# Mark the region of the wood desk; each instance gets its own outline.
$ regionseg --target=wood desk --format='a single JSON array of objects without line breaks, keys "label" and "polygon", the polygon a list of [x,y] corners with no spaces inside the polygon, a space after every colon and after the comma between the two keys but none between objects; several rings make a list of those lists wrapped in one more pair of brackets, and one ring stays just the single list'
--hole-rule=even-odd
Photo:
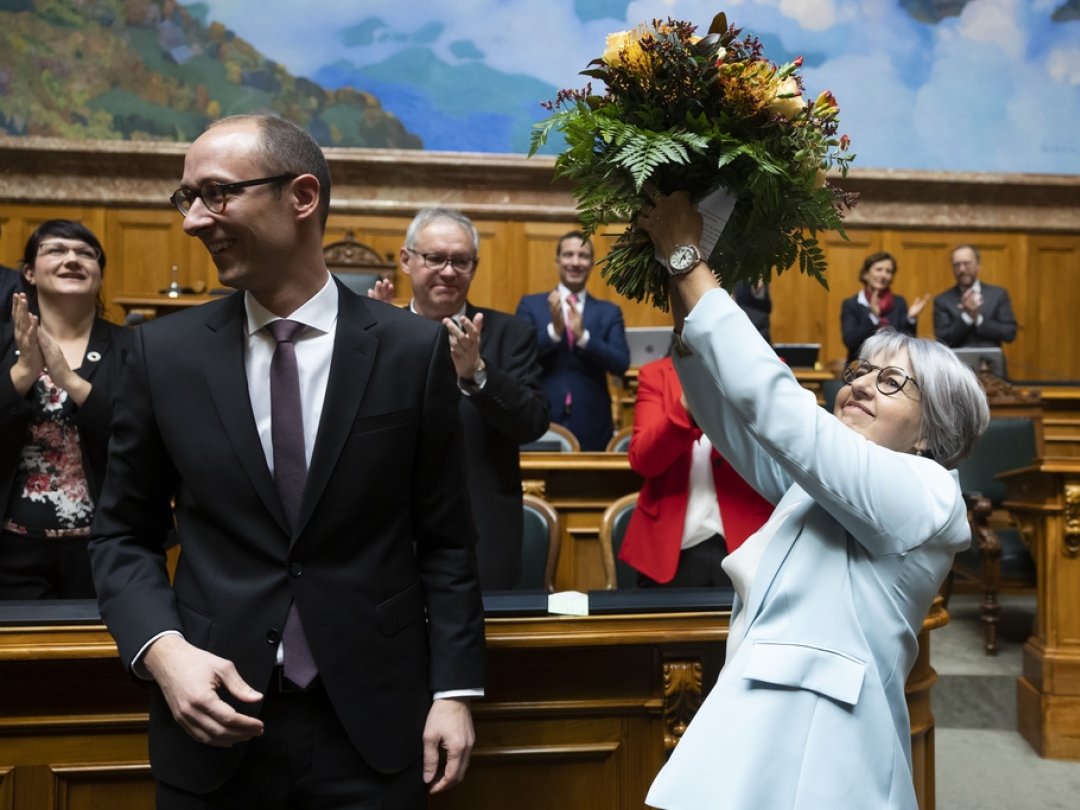
[{"label": "wood desk", "polygon": [[[433,810],[552,810],[640,810],[649,784],[715,678],[723,656],[729,617],[725,610],[565,617],[488,618],[486,625],[490,675],[486,698],[473,704],[478,738],[466,782],[430,803]],[[153,805],[153,784],[147,761],[145,693],[124,673],[111,640],[102,626],[0,626],[0,810],[90,809],[143,810]],[[934,809],[934,724],[929,693],[937,677],[930,665],[930,631],[948,622],[939,602],[924,622],[917,661],[907,684],[915,784],[921,810]]]},{"label": "wood desk", "polygon": [[1017,719],[1019,732],[1045,758],[1080,760],[1080,459],[1050,460],[1001,475],[1009,490],[1004,504],[1016,522],[1037,566],[1037,611],[1034,632],[1025,644],[1022,674],[1017,681]]},{"label": "wood desk", "polygon": [[193,306],[220,299],[220,295],[200,294],[187,294],[172,298],[163,294],[141,294],[143,295],[120,296],[113,299],[113,303],[123,308],[125,317],[134,313],[150,319]]}]

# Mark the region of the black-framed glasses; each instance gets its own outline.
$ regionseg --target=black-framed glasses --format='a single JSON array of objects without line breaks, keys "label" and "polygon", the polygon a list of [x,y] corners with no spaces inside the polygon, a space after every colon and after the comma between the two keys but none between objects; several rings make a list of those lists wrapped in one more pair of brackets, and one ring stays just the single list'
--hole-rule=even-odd
[{"label": "black-framed glasses", "polygon": [[857,379],[875,371],[877,372],[875,383],[878,391],[887,396],[892,396],[900,392],[909,382],[918,389],[918,384],[915,379],[909,376],[900,368],[893,366],[880,367],[860,360],[851,363],[844,369],[842,377],[844,383],[850,385]]},{"label": "black-framed glasses", "polygon": [[195,199],[201,199],[205,207],[212,213],[220,213],[225,209],[227,196],[245,188],[256,186],[282,182],[294,179],[300,175],[294,173],[285,173],[273,176],[224,184],[212,182],[205,183],[201,188],[196,190],[184,187],[177,188],[170,196],[170,200],[182,215],[186,217],[190,211]]},{"label": "black-framed glasses", "polygon": [[457,274],[466,274],[472,271],[476,261],[475,257],[453,256],[436,253],[422,253],[411,248],[405,247],[408,252],[421,257],[426,268],[433,271],[441,271],[448,263]]},{"label": "black-framed glasses", "polygon": [[64,261],[70,253],[74,253],[79,261],[88,263],[100,261],[102,254],[98,248],[87,244],[71,245],[59,242],[44,242],[39,245],[37,255],[41,258],[58,263]]}]

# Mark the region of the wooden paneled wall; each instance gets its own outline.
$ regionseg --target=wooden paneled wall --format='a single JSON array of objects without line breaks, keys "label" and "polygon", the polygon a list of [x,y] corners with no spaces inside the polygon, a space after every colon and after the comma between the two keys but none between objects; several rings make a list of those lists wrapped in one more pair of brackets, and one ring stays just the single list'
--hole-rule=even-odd
[{"label": "wooden paneled wall", "polygon": [[[936,294],[953,284],[949,256],[956,243],[974,243],[982,253],[982,279],[1009,289],[1021,328],[1017,340],[1006,348],[1010,375],[1019,379],[1080,379],[1080,177],[852,172],[844,185],[861,193],[860,203],[850,215],[847,242],[835,233],[825,237],[830,290],[795,272],[785,273],[773,283],[773,335],[776,342],[818,342],[825,362],[845,357],[838,320],[842,300],[858,291],[858,269],[867,253],[886,249],[897,257],[899,269],[894,288],[910,301],[922,294]],[[473,218],[481,233],[480,265],[469,297],[474,303],[512,311],[521,295],[550,289],[556,281],[555,246],[559,235],[576,227],[572,197],[565,186],[553,181],[550,158],[328,149],[335,186],[326,243],[340,240],[347,231],[395,261],[408,222],[419,207],[434,204],[458,207]],[[183,144],[102,143],[0,138],[0,263],[15,265],[28,234],[40,221],[52,217],[80,218],[101,237],[108,258],[104,295],[113,319],[123,317],[113,298],[153,293],[167,286],[173,264],[184,286],[218,287],[215,270],[200,242],[183,234],[181,217],[165,201],[182,173]],[[643,304],[623,300],[606,287],[597,270],[588,284],[591,294],[619,302],[629,326],[665,324],[668,316]],[[929,304],[917,324],[919,336],[933,336],[932,308]],[[619,232],[615,229],[596,238],[597,256],[602,257]],[[399,273],[398,296],[409,295],[408,279]]]}]

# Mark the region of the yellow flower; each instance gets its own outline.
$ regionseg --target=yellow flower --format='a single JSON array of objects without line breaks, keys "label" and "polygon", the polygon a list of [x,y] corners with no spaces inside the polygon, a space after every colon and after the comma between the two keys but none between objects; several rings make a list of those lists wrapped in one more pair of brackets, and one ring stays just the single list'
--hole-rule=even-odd
[{"label": "yellow flower", "polygon": [[827,118],[835,116],[839,111],[838,103],[836,99],[830,91],[826,90],[819,95],[814,104],[814,109],[817,114],[822,117]]},{"label": "yellow flower", "polygon": [[771,101],[766,105],[766,109],[770,112],[777,114],[790,121],[802,113],[805,107],[805,103],[797,83],[794,77],[789,76],[773,86],[773,95]]},{"label": "yellow flower", "polygon": [[611,67],[621,67],[633,73],[642,74],[649,72],[651,62],[641,46],[641,41],[645,36],[652,36],[639,28],[629,31],[615,32],[607,36],[605,50],[602,56],[602,60]]}]

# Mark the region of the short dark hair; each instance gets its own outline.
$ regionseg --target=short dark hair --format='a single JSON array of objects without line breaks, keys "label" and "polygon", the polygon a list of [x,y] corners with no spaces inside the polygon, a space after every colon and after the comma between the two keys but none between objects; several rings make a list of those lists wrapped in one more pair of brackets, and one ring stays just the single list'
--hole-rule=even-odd
[{"label": "short dark hair", "polygon": [[[64,239],[80,240],[97,249],[100,255],[99,267],[103,277],[106,265],[106,254],[100,242],[91,230],[78,221],[63,219],[52,219],[41,223],[33,232],[26,243],[21,261],[21,270],[32,267],[36,262],[40,245],[45,238],[52,237]],[[38,312],[36,289],[27,283],[23,277],[23,287],[28,297],[32,312]],[[98,317],[102,317],[104,313],[104,304],[99,292],[96,308]]]},{"label": "short dark hair", "polygon": [[888,260],[892,262],[894,276],[898,269],[898,265],[895,258],[890,252],[880,251],[871,254],[864,259],[858,275],[861,281],[873,264],[881,261]]},{"label": "short dark hair", "polygon": [[583,244],[589,245],[590,250],[592,253],[593,247],[589,238],[585,236],[583,232],[579,230],[573,230],[562,235],[557,242],[556,253],[557,258],[561,253],[562,244],[567,240],[573,238],[581,240]]},{"label": "short dark hair", "polygon": [[978,248],[971,244],[967,243],[962,243],[955,246],[950,253],[950,259],[955,252],[961,249],[970,249],[974,255],[976,263],[981,264],[981,256]]},{"label": "short dark hair", "polygon": [[241,114],[220,119],[210,125],[210,129],[221,125],[247,121],[255,122],[259,130],[261,157],[268,175],[289,174],[310,174],[316,177],[320,186],[319,211],[320,225],[324,232],[329,213],[331,190],[331,175],[325,156],[320,146],[306,130],[288,120],[269,114]]}]

